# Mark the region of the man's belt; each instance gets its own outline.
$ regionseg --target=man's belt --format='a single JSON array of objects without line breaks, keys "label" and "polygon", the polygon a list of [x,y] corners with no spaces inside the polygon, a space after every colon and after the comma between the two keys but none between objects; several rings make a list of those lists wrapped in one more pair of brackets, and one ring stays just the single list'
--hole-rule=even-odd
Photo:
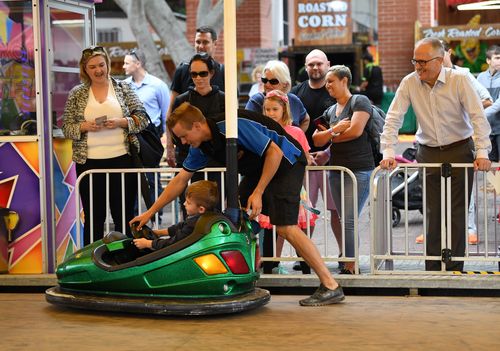
[{"label": "man's belt", "polygon": [[462,145],[466,144],[473,139],[470,137],[467,138],[450,144],[439,146],[431,146],[423,145],[423,146],[434,149],[446,150],[449,149]]}]

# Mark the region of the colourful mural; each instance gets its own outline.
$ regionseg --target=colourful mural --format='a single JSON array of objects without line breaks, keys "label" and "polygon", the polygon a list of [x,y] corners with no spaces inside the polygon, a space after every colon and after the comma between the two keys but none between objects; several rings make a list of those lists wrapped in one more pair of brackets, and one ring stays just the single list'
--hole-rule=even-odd
[{"label": "colourful mural", "polygon": [[[37,142],[0,143],[0,206],[12,209],[19,214],[19,223],[13,234],[12,240],[8,244],[8,273],[42,273],[42,237],[40,203],[40,180],[38,150]],[[55,197],[56,235],[55,241],[57,262],[61,262],[64,257],[75,250],[76,236],[75,218],[76,214],[74,194],[74,186],[76,179],[76,174],[74,164],[71,160],[71,141],[56,139],[54,143],[53,161],[54,165],[54,191]]]},{"label": "colourful mural", "polygon": [[39,173],[38,146],[36,142],[28,142],[26,143],[6,143],[0,144],[0,205],[17,212],[20,218],[18,226],[13,233],[12,241],[8,243],[9,247],[8,270],[12,273],[42,273],[41,229]]},{"label": "colourful mural", "polygon": [[[53,144],[54,156],[54,175],[55,197],[56,235],[56,263],[62,262],[66,256],[77,250],[76,243],[77,243],[76,222],[76,204],[75,195],[76,171],[74,162],[72,160],[72,146],[70,140],[62,139],[56,139]],[[81,240],[83,243],[83,225],[81,225]]]}]

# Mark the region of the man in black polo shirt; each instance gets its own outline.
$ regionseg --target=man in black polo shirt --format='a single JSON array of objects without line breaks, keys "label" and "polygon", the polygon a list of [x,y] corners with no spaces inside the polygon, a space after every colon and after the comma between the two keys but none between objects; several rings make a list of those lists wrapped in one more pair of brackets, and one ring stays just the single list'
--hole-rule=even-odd
[{"label": "man in black polo shirt", "polygon": [[[247,111],[239,111],[238,124],[238,171],[243,177],[239,187],[240,201],[250,214],[251,220],[262,212],[268,215],[272,223],[276,225],[277,233],[287,240],[316,272],[321,282],[320,286],[312,296],[299,302],[304,306],[317,306],[338,303],[344,299],[342,288],[334,279],[323,261],[317,249],[309,238],[305,236],[297,224],[301,188],[306,162],[304,152],[298,142],[286,133],[280,125],[269,118]],[[154,214],[181,194],[194,172],[205,167],[210,159],[218,161],[223,167],[226,163],[226,123],[223,118],[219,121],[205,118],[199,109],[185,102],[172,112],[167,124],[171,132],[185,144],[190,145],[190,150],[181,170],[170,182],[158,199],[147,211],[133,219],[130,223],[138,222],[137,226],[139,230]]]},{"label": "man in black polo shirt", "polygon": [[[326,89],[325,77],[330,65],[326,55],[322,50],[314,49],[306,56],[305,63],[305,69],[309,79],[298,84],[291,89],[291,93],[295,94],[302,102],[312,122],[324,113],[327,108],[336,103],[335,99],[331,97]],[[316,207],[319,194],[320,191],[324,200],[331,215],[331,227],[340,249],[342,246],[342,238],[340,220],[332,197],[328,178],[326,182],[326,188],[323,189],[323,171],[309,171],[309,197],[313,207]],[[306,133],[307,140],[311,148],[310,153],[313,158],[313,165],[323,166],[329,161],[329,150],[328,146],[315,147],[312,139],[312,135],[316,129],[315,123],[310,123]],[[302,264],[302,271],[307,273],[307,268]],[[294,270],[300,270],[299,265],[294,265]],[[312,235],[314,228],[311,228],[311,235]]]},{"label": "man in black polo shirt", "polygon": [[[167,119],[171,112],[174,101],[177,96],[187,91],[189,87],[194,84],[190,75],[189,61],[187,62],[182,62],[175,71],[171,86],[170,101],[169,109],[167,113]],[[217,34],[213,28],[205,26],[196,29],[195,41],[194,45],[196,53],[204,52],[212,57],[215,52],[217,41]],[[224,91],[224,65],[217,62],[215,62],[215,73],[211,80],[211,85],[216,85],[222,91]],[[174,147],[170,137],[167,134],[167,161],[170,167],[176,167],[175,158]]]}]

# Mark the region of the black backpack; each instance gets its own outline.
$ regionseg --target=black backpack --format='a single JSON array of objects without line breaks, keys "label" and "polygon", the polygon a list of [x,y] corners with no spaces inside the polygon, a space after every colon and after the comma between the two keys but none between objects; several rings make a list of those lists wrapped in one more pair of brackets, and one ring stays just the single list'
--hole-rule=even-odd
[{"label": "black backpack", "polygon": [[[384,157],[380,152],[380,136],[383,130],[386,115],[384,111],[377,106],[372,104],[372,114],[367,123],[365,129],[369,138],[372,149],[373,156],[376,167]],[[328,117],[328,121],[331,121],[331,115],[335,113],[336,104],[331,106],[325,111],[325,115]],[[358,95],[352,95],[351,102],[350,101],[352,111],[355,102]]]},{"label": "black backpack", "polygon": [[[365,127],[371,144],[375,166],[377,166],[383,158],[383,156],[380,151],[380,136],[382,132],[385,121],[386,114],[382,109],[377,106],[372,104],[372,116],[368,121]],[[351,110],[353,106],[357,95],[353,95],[351,99]]]}]

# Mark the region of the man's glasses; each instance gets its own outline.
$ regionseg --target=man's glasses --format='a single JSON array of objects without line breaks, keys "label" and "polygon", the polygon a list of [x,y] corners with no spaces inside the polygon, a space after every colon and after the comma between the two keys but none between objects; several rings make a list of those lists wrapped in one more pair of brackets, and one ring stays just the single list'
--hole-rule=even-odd
[{"label": "man's glasses", "polygon": [[207,71],[201,71],[199,72],[191,71],[190,74],[192,78],[197,78],[198,76],[204,78],[208,76],[209,74],[209,72]]},{"label": "man's glasses", "polygon": [[411,59],[411,63],[414,65],[418,65],[417,64],[422,67],[423,67],[429,62],[436,59],[440,58],[442,57],[435,57],[428,60],[421,60]]},{"label": "man's glasses", "polygon": [[105,52],[103,47],[99,46],[90,46],[90,47],[83,50],[82,53],[84,57],[87,57],[95,53],[96,52],[100,52],[104,53]]},{"label": "man's glasses", "polygon": [[274,78],[273,79],[269,79],[262,77],[261,80],[263,84],[265,84],[269,82],[272,85],[276,85],[280,83],[278,79]]}]

